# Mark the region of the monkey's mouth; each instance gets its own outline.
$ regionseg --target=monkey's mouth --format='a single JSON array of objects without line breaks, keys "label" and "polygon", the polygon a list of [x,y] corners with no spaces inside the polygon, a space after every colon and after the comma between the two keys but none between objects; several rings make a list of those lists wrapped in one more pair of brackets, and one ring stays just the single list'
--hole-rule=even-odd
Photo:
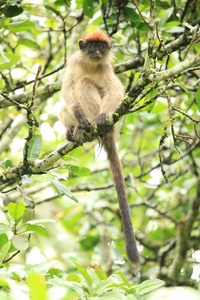
[{"label": "monkey's mouth", "polygon": [[98,62],[103,58],[100,56],[94,56],[90,58],[92,59],[91,60],[94,62]]}]

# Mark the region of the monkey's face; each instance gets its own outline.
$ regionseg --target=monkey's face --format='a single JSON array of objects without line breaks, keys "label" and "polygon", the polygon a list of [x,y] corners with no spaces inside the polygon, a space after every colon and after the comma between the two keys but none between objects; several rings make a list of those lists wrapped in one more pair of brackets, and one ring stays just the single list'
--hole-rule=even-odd
[{"label": "monkey's face", "polygon": [[103,58],[105,58],[107,53],[109,52],[109,48],[106,42],[89,42],[80,50],[83,50],[88,56],[91,61],[99,63]]}]

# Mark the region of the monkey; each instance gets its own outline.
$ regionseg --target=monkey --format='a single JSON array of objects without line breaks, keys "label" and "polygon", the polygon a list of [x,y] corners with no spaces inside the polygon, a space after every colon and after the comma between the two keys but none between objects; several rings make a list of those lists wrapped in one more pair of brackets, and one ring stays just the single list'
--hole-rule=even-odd
[{"label": "monkey", "polygon": [[[59,117],[66,129],[66,139],[77,143],[81,145],[84,133],[92,128],[96,124],[98,129],[107,124],[110,116],[119,105],[124,95],[124,89],[121,82],[115,73],[111,61],[111,42],[107,35],[99,30],[86,34],[79,42],[79,50],[68,59],[66,69],[62,81],[61,96],[66,103],[59,113]],[[118,156],[115,137],[115,126],[112,126],[109,130],[100,136],[101,142],[107,154],[113,179],[118,198],[121,218],[125,239],[127,257],[131,263],[134,263],[138,268],[140,259],[137,247],[127,199],[124,179],[120,160]]]}]

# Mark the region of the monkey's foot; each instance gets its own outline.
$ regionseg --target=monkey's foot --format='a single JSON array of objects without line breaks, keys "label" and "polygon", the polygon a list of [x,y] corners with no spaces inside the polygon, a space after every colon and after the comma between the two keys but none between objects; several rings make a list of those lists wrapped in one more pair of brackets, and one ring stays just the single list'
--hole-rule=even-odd
[{"label": "monkey's foot", "polygon": [[66,131],[66,132],[65,136],[68,141],[74,142],[74,128],[76,127],[73,126],[72,126],[68,127],[68,129]]},{"label": "monkey's foot", "polygon": [[107,125],[108,123],[109,118],[107,114],[103,113],[99,115],[97,119],[97,127],[101,128]]},{"label": "monkey's foot", "polygon": [[85,132],[85,131],[82,127],[78,125],[78,126],[75,127],[74,134],[74,139],[77,144],[82,145],[83,143],[83,136]]}]

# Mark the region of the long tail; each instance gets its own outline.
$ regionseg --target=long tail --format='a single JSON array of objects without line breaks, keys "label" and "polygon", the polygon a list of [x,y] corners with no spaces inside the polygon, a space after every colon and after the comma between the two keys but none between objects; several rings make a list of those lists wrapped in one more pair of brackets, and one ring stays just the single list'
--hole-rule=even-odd
[{"label": "long tail", "polygon": [[117,193],[123,228],[125,239],[127,256],[130,262],[135,264],[139,268],[140,261],[139,254],[137,249],[135,237],[132,223],[130,214],[130,210],[128,204],[124,179],[122,169],[121,163],[119,159],[115,139],[115,132],[114,134],[115,129],[113,126],[102,138],[102,143],[107,153],[108,159],[110,163],[110,170],[112,174],[114,183]]}]

